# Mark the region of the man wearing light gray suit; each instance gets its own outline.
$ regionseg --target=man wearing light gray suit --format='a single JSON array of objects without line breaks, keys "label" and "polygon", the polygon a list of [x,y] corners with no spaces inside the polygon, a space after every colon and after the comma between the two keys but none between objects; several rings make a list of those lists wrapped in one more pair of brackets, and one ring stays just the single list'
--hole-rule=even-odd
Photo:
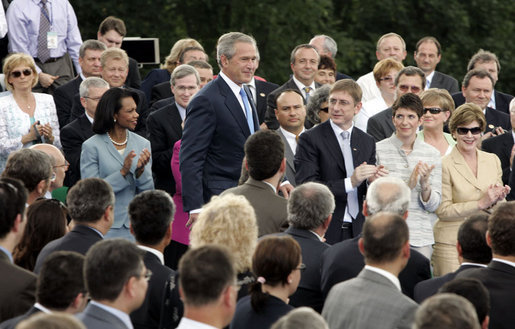
[{"label": "man wearing light gray suit", "polygon": [[325,303],[322,314],[330,328],[403,328],[410,329],[413,322],[417,304],[402,294],[399,281],[398,275],[406,265],[410,255],[409,236],[407,224],[399,215],[385,212],[381,212],[366,219],[359,243],[360,252],[364,255],[366,265],[356,278],[338,284],[331,289]]},{"label": "man wearing light gray suit", "polygon": [[300,135],[305,131],[304,124],[306,117],[306,109],[303,102],[303,98],[299,91],[294,89],[286,89],[277,96],[276,103],[275,114],[280,126],[276,131],[281,137],[284,143],[286,163],[286,177],[292,186],[296,186],[295,175],[294,157],[296,152],[297,142]]}]

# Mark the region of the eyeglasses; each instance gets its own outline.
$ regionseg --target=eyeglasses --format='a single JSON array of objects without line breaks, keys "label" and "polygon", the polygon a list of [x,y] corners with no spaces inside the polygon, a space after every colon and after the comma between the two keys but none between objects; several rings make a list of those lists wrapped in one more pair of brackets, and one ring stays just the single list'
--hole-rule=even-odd
[{"label": "eyeglasses", "polygon": [[32,70],[28,69],[24,69],[23,71],[13,71],[9,74],[15,78],[19,78],[22,74],[25,76],[30,76],[32,74]]},{"label": "eyeglasses", "polygon": [[435,115],[441,113],[443,110],[439,108],[435,107],[431,107],[433,108],[424,108],[424,109],[423,113],[426,114],[428,112]]},{"label": "eyeglasses", "polygon": [[70,165],[70,163],[69,162],[65,160],[65,164],[57,166],[53,166],[53,168],[57,168],[64,167],[66,171],[69,167]]},{"label": "eyeglasses", "polygon": [[89,99],[94,101],[98,101],[102,98],[100,97],[91,97],[87,96],[83,98]]},{"label": "eyeglasses", "polygon": [[480,127],[466,128],[462,127],[458,127],[457,129],[457,133],[460,135],[467,135],[469,131],[472,135],[476,135],[481,133],[482,131]]},{"label": "eyeglasses", "polygon": [[301,271],[301,272],[305,270],[306,269],[306,265],[303,263],[302,263],[296,268],[295,269],[300,271]]},{"label": "eyeglasses", "polygon": [[318,110],[323,112],[328,113],[328,107],[323,107],[325,108],[321,108]]},{"label": "eyeglasses", "polygon": [[402,92],[406,92],[411,91],[413,93],[417,93],[421,91],[421,87],[415,86],[403,85],[399,85],[398,87]]},{"label": "eyeglasses", "polygon": [[383,81],[390,82],[394,80],[395,79],[391,76],[385,76],[387,77],[380,78],[379,81]]},{"label": "eyeglasses", "polygon": [[188,86],[190,87],[182,86],[178,86],[173,88],[175,89],[182,93],[183,92],[187,91],[192,92],[198,89],[198,87],[196,86]]}]

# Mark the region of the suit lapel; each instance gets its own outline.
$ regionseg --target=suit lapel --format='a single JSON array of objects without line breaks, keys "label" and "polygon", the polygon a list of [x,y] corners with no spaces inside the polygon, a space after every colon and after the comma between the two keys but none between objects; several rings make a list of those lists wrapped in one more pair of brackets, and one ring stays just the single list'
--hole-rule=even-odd
[{"label": "suit lapel", "polygon": [[351,147],[353,159],[353,163],[355,169],[357,167],[361,164],[360,161],[360,155],[359,138],[358,134],[359,134],[356,130],[355,126],[352,130],[351,139]]},{"label": "suit lapel", "polygon": [[78,120],[81,132],[82,133],[85,140],[93,136],[92,125],[84,113]]},{"label": "suit lapel", "polygon": [[280,135],[282,140],[283,140],[285,151],[285,155],[288,166],[292,168],[295,173],[294,166],[294,155],[292,151],[288,142],[280,129],[276,129],[277,133]]},{"label": "suit lapel", "polygon": [[341,149],[340,145],[330,124],[329,120],[321,124],[322,133],[328,149],[330,154],[334,157],[335,161],[343,172],[346,173],[343,155]]},{"label": "suit lapel", "polygon": [[[478,184],[478,180],[473,174],[470,168],[455,146],[451,152],[451,156],[455,164],[458,173],[466,180],[472,185],[481,190],[481,186]],[[480,152],[478,152],[478,177],[479,175],[479,170],[481,167],[481,163],[482,157],[480,156]]]},{"label": "suit lapel", "polygon": [[250,130],[248,126],[247,121],[242,108],[238,100],[227,83],[220,77],[215,80],[219,86],[220,93],[225,99],[224,103],[231,114],[240,127],[242,131],[246,137],[250,136]]},{"label": "suit lapel", "polygon": [[177,134],[178,139],[180,139],[182,135],[182,126],[181,128],[182,119],[180,115],[179,110],[174,102],[172,106],[170,111],[167,111],[167,115],[169,116],[169,122],[173,131]]},{"label": "suit lapel", "polygon": [[[123,158],[115,147],[110,140],[109,137],[106,132],[106,134],[101,135],[102,138],[109,153],[123,166],[124,158],[126,154],[127,150],[131,150],[130,147],[129,142],[130,144],[130,139],[128,136],[128,140],[125,151],[124,150]],[[134,165],[134,160],[133,163]]]}]

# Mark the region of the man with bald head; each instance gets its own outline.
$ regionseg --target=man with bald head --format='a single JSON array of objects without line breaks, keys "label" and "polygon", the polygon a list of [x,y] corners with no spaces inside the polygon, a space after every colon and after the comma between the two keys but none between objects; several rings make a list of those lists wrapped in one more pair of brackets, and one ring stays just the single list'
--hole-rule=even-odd
[{"label": "man with bald head", "polygon": [[47,198],[52,198],[51,192],[63,186],[66,171],[68,170],[69,164],[66,160],[61,150],[53,145],[44,143],[46,144],[37,144],[30,147],[33,149],[39,150],[45,153],[50,156],[52,162],[52,166],[53,174],[51,182],[47,192],[45,196]]}]

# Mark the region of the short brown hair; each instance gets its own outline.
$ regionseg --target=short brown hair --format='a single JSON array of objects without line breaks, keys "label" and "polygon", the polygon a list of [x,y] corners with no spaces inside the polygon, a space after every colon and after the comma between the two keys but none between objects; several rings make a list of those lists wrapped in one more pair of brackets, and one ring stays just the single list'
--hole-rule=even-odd
[{"label": "short brown hair", "polygon": [[326,69],[331,70],[336,73],[336,64],[333,58],[330,57],[326,55],[321,55],[318,67],[318,69]]},{"label": "short brown hair", "polygon": [[355,104],[361,102],[362,96],[362,92],[361,88],[354,80],[348,79],[343,79],[335,82],[331,88],[329,92],[329,98],[332,93],[340,91],[344,91],[351,95],[353,99]]},{"label": "short brown hair", "polygon": [[435,45],[437,49],[437,54],[440,55],[441,55],[441,45],[438,40],[434,37],[430,36],[427,36],[422,38],[417,42],[415,50],[418,52],[418,50],[421,44],[427,42],[433,42]]},{"label": "short brown hair", "polygon": [[418,118],[422,117],[424,111],[422,102],[419,96],[415,94],[411,93],[406,93],[397,99],[392,106],[392,116],[394,117],[396,113],[399,108],[403,108],[408,109],[413,111],[417,114]]},{"label": "short brown hair", "polygon": [[488,231],[491,241],[491,246],[493,253],[504,256],[515,256],[515,201],[509,201],[511,202],[502,203],[497,207],[489,218],[488,227]]},{"label": "short brown hair", "polygon": [[127,32],[126,27],[124,21],[114,16],[109,16],[103,20],[99,26],[99,30],[98,31],[101,35],[105,35],[108,31],[114,30],[115,31],[123,37],[125,36]]},{"label": "short brown hair", "polygon": [[13,91],[13,86],[8,82],[10,75],[15,68],[19,66],[25,66],[29,67],[32,71],[33,80],[32,87],[36,85],[38,81],[38,76],[34,62],[31,56],[23,53],[14,53],[5,58],[3,68],[5,86],[9,91]]},{"label": "short brown hair", "polygon": [[449,128],[450,132],[454,134],[459,126],[471,124],[474,120],[478,122],[482,131],[484,131],[486,127],[486,120],[485,116],[479,106],[475,104],[471,103],[465,103],[457,108],[454,112],[452,117],[449,123]]},{"label": "short brown hair", "polygon": [[375,81],[379,83],[381,78],[383,77],[390,72],[390,70],[394,69],[398,71],[401,71],[404,67],[404,65],[396,60],[392,58],[387,58],[380,61],[374,66],[373,73]]},{"label": "short brown hair", "polygon": [[455,109],[455,105],[453,100],[449,92],[445,89],[431,88],[430,89],[423,91],[420,97],[424,106],[431,104],[437,105],[444,111],[448,111],[452,114]]},{"label": "short brown hair", "polygon": [[494,87],[495,83],[493,78],[488,71],[487,71],[483,69],[473,69],[469,71],[468,71],[465,76],[462,83],[463,87],[467,88],[469,86],[471,78],[476,77],[480,79],[482,79],[489,78],[492,83],[492,88]]}]

